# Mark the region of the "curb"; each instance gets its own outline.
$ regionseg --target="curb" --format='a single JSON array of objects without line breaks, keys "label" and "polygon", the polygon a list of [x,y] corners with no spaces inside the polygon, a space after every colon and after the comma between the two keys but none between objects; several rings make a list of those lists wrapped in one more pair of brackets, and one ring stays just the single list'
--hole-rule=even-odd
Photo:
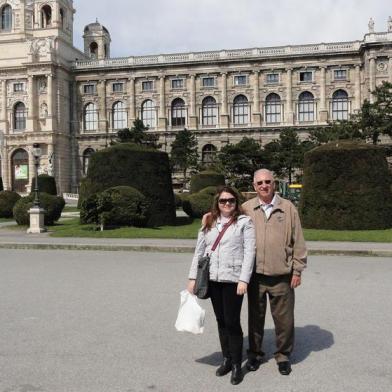
[{"label": "curb", "polygon": [[[37,243],[32,244],[14,243],[0,243],[0,249],[43,250],[67,250],[90,251],[120,251],[143,252],[183,253],[193,253],[195,248],[186,246],[169,246],[147,245],[104,245],[82,244],[59,244]],[[307,253],[311,256],[321,255],[326,256],[341,256],[374,257],[388,257],[392,258],[392,251],[384,250],[352,250],[330,249],[309,249]]]}]

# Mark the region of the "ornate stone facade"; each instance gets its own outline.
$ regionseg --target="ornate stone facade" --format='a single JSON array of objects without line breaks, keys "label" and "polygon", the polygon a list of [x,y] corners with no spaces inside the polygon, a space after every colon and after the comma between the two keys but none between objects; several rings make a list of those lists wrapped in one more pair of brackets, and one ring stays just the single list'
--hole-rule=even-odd
[{"label": "ornate stone facade", "polygon": [[[365,99],[372,99],[370,92],[384,80],[392,81],[392,32],[389,18],[386,32],[374,32],[374,21],[369,21],[369,32],[360,41],[163,55],[137,56],[110,59],[110,35],[107,29],[97,22],[87,25],[84,31],[84,53],[73,47],[73,6],[71,0],[32,1],[0,0],[0,12],[11,6],[11,24],[0,27],[0,114],[1,172],[5,188],[27,191],[33,174],[32,143],[40,143],[43,153],[40,171],[55,174],[60,192],[76,192],[81,178],[86,170],[91,153],[106,146],[119,129],[132,126],[134,120],[139,117],[158,135],[164,149],[169,152],[176,133],[186,127],[196,132],[202,159],[206,162],[224,145],[238,141],[245,136],[253,137],[264,144],[274,139],[284,127],[297,126],[304,136],[310,127],[325,124],[329,121],[347,118],[358,110]],[[16,172],[22,164],[25,170]]]}]

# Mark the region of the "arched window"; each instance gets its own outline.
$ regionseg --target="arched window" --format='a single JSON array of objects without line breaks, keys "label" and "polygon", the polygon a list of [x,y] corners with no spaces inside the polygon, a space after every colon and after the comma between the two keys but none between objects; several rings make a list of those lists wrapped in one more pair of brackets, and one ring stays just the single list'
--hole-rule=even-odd
[{"label": "arched window", "polygon": [[83,169],[83,174],[86,175],[88,170],[89,162],[90,159],[92,154],[95,152],[94,149],[90,148],[88,148],[84,151],[83,156],[83,166],[82,171]]},{"label": "arched window", "polygon": [[279,95],[274,93],[270,93],[266,98],[265,109],[266,119],[266,123],[280,123],[281,121],[281,100]]},{"label": "arched window", "polygon": [[122,101],[118,101],[113,104],[112,111],[112,125],[113,129],[123,129],[127,127],[127,114],[124,103]]},{"label": "arched window", "polygon": [[90,103],[85,106],[84,113],[84,130],[87,131],[97,130],[98,126],[98,114],[96,106],[94,103]]},{"label": "arched window", "polygon": [[61,28],[64,29],[65,27],[65,12],[61,7],[60,12],[60,20]]},{"label": "arched window", "polygon": [[26,187],[29,181],[29,160],[27,151],[23,149],[18,149],[11,155],[11,162],[12,170],[11,168],[12,180],[12,190],[17,192],[26,193]]},{"label": "arched window", "polygon": [[346,91],[342,90],[338,90],[336,91],[335,91],[332,97],[332,116],[333,120],[348,120],[348,95]]},{"label": "arched window", "polygon": [[141,118],[145,126],[149,127],[150,128],[154,128],[156,125],[156,114],[154,104],[152,100],[147,100],[143,102],[142,107],[141,114]]},{"label": "arched window", "polygon": [[14,114],[13,118],[14,122],[14,130],[24,130],[26,129],[26,125],[27,111],[25,106],[23,102],[18,102],[14,107]]},{"label": "arched window", "polygon": [[309,92],[303,92],[299,95],[298,104],[298,110],[299,122],[310,122],[314,121],[314,95]]},{"label": "arched window", "polygon": [[1,30],[6,31],[10,31],[12,28],[12,9],[10,5],[6,4],[1,10]]},{"label": "arched window", "polygon": [[202,125],[207,126],[213,126],[217,124],[218,110],[217,106],[216,101],[214,98],[209,96],[209,97],[204,98],[202,102]]},{"label": "arched window", "polygon": [[249,120],[249,110],[248,101],[246,97],[242,95],[239,95],[234,99],[233,104],[233,116],[234,124],[238,125],[247,124],[248,124]]},{"label": "arched window", "polygon": [[171,124],[173,127],[178,126],[184,126],[186,123],[186,112],[185,103],[181,98],[177,98],[172,102],[171,109]]},{"label": "arched window", "polygon": [[202,149],[202,160],[203,164],[209,164],[214,162],[217,150],[217,149],[214,145],[210,144],[206,144]]},{"label": "arched window", "polygon": [[44,28],[51,26],[52,22],[52,10],[50,6],[48,5],[46,5],[42,7],[41,12],[41,27]]},{"label": "arched window", "polygon": [[98,56],[98,44],[96,42],[92,42],[90,45],[90,57],[94,59],[96,59]]}]

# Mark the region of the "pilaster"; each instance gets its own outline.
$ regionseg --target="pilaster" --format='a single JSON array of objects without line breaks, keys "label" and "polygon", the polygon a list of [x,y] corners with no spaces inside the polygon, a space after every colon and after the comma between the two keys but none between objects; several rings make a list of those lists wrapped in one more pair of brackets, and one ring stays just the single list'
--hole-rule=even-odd
[{"label": "pilaster", "polygon": [[129,110],[128,127],[131,129],[136,118],[135,101],[135,77],[134,79],[133,77],[128,79],[128,85],[129,105]]},{"label": "pilaster", "polygon": [[221,127],[228,127],[229,125],[229,118],[227,104],[227,74],[228,73],[225,72],[221,73],[221,83],[222,99],[221,108],[220,123]]},{"label": "pilaster", "polygon": [[26,131],[30,132],[34,132],[36,129],[36,125],[35,96],[35,87],[34,82],[35,84],[34,76],[30,75],[28,77],[28,114],[27,118]]},{"label": "pilaster", "polygon": [[374,102],[374,98],[372,93],[375,89],[376,85],[376,63],[374,55],[369,58],[369,87],[370,93],[369,100],[372,104]]},{"label": "pilaster", "polygon": [[252,121],[252,125],[255,126],[261,126],[261,117],[260,106],[260,102],[259,93],[260,95],[259,86],[259,70],[255,70],[254,72],[253,70],[252,80],[251,82],[253,90],[253,100]]},{"label": "pilaster", "polygon": [[159,80],[160,96],[159,95],[160,104],[159,109],[158,128],[161,129],[166,129],[167,125],[167,121],[165,109],[166,104],[165,95],[165,76],[161,75]]},{"label": "pilaster", "polygon": [[326,67],[321,65],[320,70],[320,102],[319,117],[319,121],[322,123],[326,123],[328,120],[328,111],[326,105]]},{"label": "pilaster", "polygon": [[392,83],[392,56],[390,57],[389,58],[389,62],[388,66],[389,74],[389,83]]},{"label": "pilaster", "polygon": [[354,113],[356,113],[360,110],[361,106],[361,82],[360,65],[356,65],[355,68],[355,74],[354,79],[355,77],[354,88],[355,92],[354,103],[354,108],[353,106]]},{"label": "pilaster", "polygon": [[106,80],[100,80],[98,84],[98,89],[99,103],[100,101],[99,108],[99,123],[98,125],[99,131],[104,133],[108,131],[107,126],[108,126],[107,122],[106,103]]},{"label": "pilaster", "polygon": [[289,68],[285,71],[287,72],[286,77],[286,98],[285,119],[285,123],[289,125],[293,125],[294,121],[293,103],[292,100],[292,68]]},{"label": "pilaster", "polygon": [[196,129],[198,124],[198,119],[196,115],[196,92],[195,79],[195,75],[191,74],[193,75],[190,75],[190,110],[189,123],[189,127],[192,129]]}]

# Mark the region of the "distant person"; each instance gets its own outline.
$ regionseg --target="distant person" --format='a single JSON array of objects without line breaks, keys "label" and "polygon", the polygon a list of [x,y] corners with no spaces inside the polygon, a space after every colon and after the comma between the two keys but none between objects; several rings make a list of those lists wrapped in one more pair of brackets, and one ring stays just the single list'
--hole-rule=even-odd
[{"label": "distant person", "polygon": [[291,202],[275,194],[274,178],[272,173],[265,169],[255,171],[253,186],[258,195],[242,205],[245,214],[252,218],[256,232],[256,256],[255,269],[248,288],[248,313],[249,341],[248,360],[246,366],[249,371],[256,371],[261,363],[264,355],[262,348],[265,318],[268,297],[275,327],[276,341],[276,349],[275,356],[279,371],[283,376],[291,373],[290,355],[293,349],[294,339],[294,289],[301,284],[301,274],[307,263],[307,253],[299,216],[297,210]]},{"label": "distant person", "polygon": [[[220,188],[214,199],[213,206],[198,234],[198,239],[189,275],[188,290],[193,294],[197,272],[198,259],[203,256],[210,255],[210,269],[209,292],[217,322],[220,342],[224,360],[216,372],[216,376],[223,376],[231,371],[231,383],[235,385],[240,383],[243,378],[241,367],[243,343],[243,334],[240,321],[240,315],[244,295],[247,291],[249,281],[253,270],[255,255],[255,233],[254,226],[250,218],[242,214],[237,193],[232,188],[225,186]],[[211,250],[219,234],[226,226],[226,229],[215,251]]]}]

